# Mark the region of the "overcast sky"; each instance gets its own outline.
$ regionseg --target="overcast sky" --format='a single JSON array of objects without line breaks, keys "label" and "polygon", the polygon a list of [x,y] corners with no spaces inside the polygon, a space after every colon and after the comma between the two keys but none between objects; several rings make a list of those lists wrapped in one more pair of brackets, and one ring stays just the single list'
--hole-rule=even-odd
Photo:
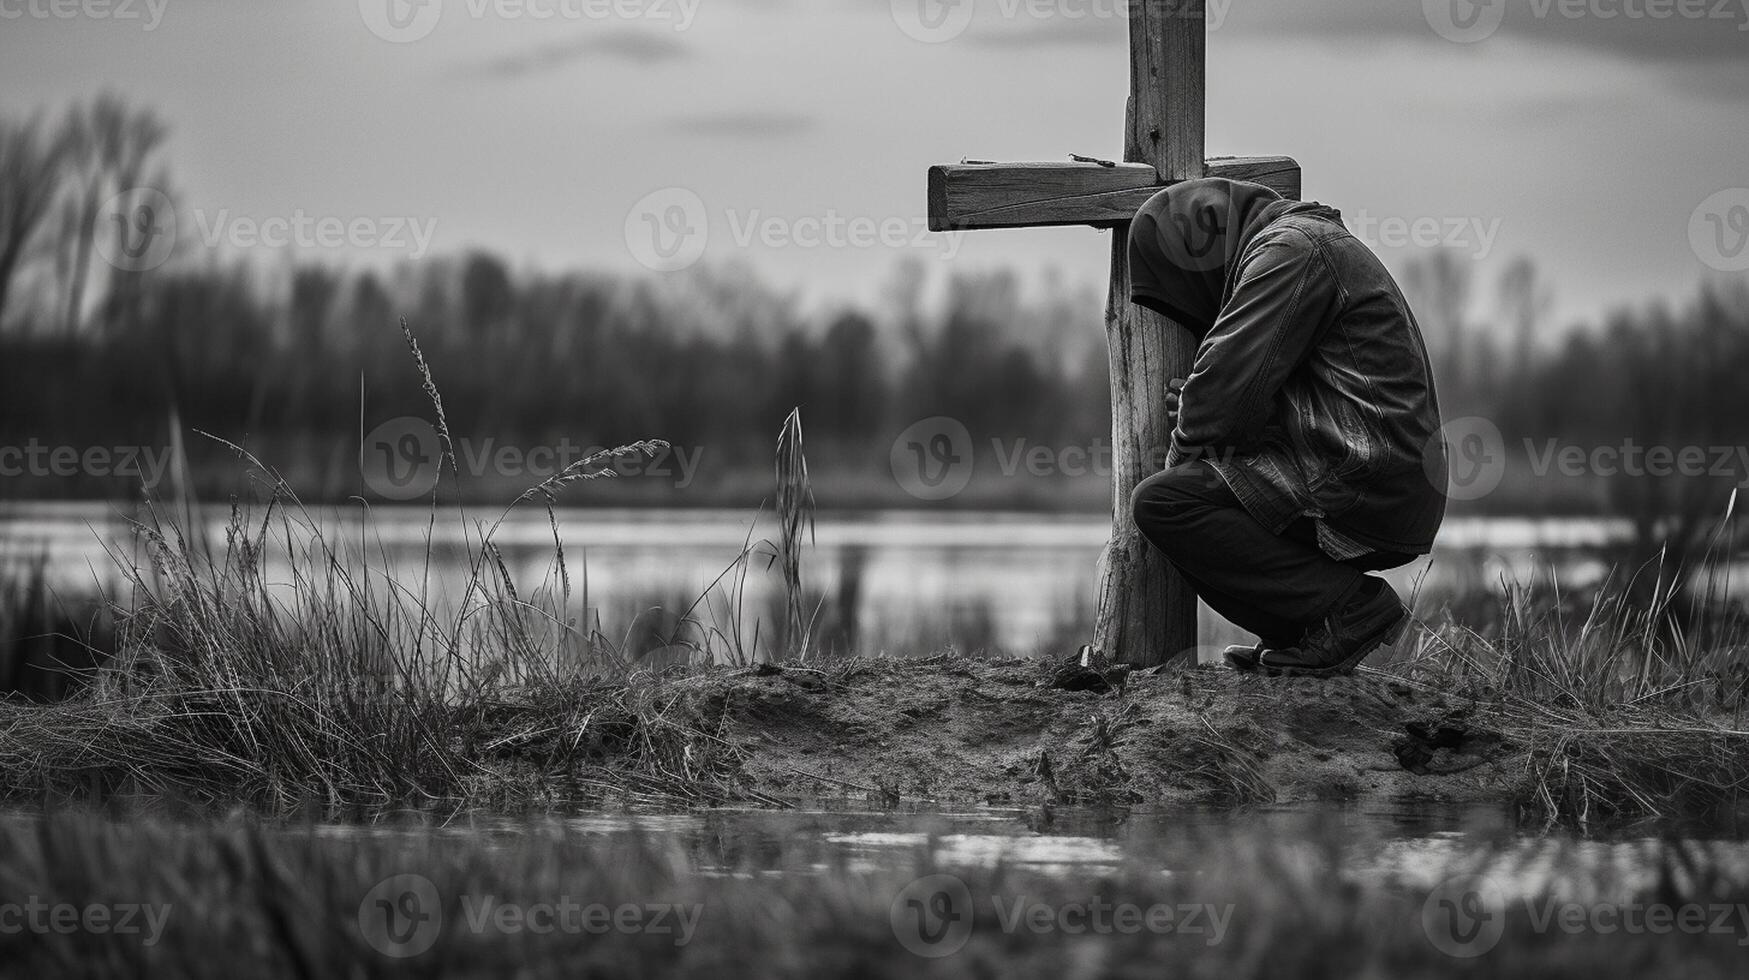
[{"label": "overcast sky", "polygon": [[[430,230],[433,254],[485,245],[521,266],[585,265],[635,271],[692,256],[651,249],[666,222],[704,213],[704,262],[741,261],[819,301],[872,298],[899,255],[914,255],[936,270],[1012,265],[1033,274],[1055,265],[1076,282],[1104,282],[1105,235],[1088,229],[922,234],[925,168],[963,158],[1064,160],[1069,153],[1118,157],[1127,80],[1125,22],[1111,0],[712,0],[446,0],[428,7],[397,0],[0,0],[0,110],[57,108],[109,86],[156,110],[174,127],[170,149],[181,236],[208,237],[273,259],[280,253],[248,243],[248,223],[282,217],[386,219],[374,229],[387,236],[402,218]],[[1306,196],[1341,208],[1395,268],[1419,250],[1392,237],[1410,221],[1428,218],[1490,278],[1511,255],[1532,255],[1555,283],[1561,320],[1589,317],[1612,304],[1687,294],[1704,275],[1738,274],[1748,260],[1749,181],[1749,0],[1525,0],[1502,9],[1484,0],[1211,0],[1208,145],[1212,154],[1291,154],[1304,165]],[[312,259],[392,261],[420,248],[411,230],[390,246],[310,247]],[[869,221],[886,242],[814,240],[808,219]]]}]

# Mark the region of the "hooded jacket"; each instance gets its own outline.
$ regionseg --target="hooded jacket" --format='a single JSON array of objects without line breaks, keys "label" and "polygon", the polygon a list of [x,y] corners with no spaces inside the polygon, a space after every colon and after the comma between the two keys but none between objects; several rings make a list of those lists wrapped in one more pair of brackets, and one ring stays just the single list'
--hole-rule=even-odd
[{"label": "hooded jacket", "polygon": [[1131,222],[1128,247],[1134,303],[1161,313],[1192,332],[1200,345],[1182,394],[1167,467],[1195,457],[1209,460],[1251,515],[1276,534],[1303,516],[1367,549],[1408,554],[1428,553],[1444,515],[1447,461],[1432,373],[1418,324],[1397,285],[1377,257],[1342,225],[1340,212],[1320,204],[1289,201],[1261,185],[1211,178],[1174,184],[1150,198]]}]

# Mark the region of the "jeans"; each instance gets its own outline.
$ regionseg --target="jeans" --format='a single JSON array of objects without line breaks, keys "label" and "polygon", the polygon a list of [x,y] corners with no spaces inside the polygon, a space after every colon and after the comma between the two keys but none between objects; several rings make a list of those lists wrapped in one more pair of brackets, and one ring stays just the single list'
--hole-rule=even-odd
[{"label": "jeans", "polygon": [[1236,625],[1258,636],[1268,647],[1295,647],[1308,627],[1321,621],[1364,582],[1366,572],[1398,567],[1412,561],[1415,555],[1375,552],[1344,562],[1331,558],[1318,548],[1316,527],[1310,518],[1301,518],[1277,535],[1251,516],[1212,466],[1200,460],[1171,467],[1141,483],[1132,496],[1132,514],[1142,535],[1165,556],[1207,605]]}]

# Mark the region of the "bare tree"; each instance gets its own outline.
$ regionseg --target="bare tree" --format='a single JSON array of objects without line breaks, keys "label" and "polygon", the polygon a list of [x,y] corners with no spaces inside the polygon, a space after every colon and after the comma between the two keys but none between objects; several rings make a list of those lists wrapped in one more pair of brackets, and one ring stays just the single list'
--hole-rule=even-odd
[{"label": "bare tree", "polygon": [[[62,314],[63,329],[70,334],[76,332],[83,318],[93,250],[102,205],[109,197],[136,188],[150,161],[167,136],[167,127],[150,111],[133,109],[117,95],[106,92],[89,105],[72,109],[64,122],[64,137],[72,172],[72,186],[61,209],[62,246],[59,257],[66,285]],[[117,227],[116,234],[125,234],[125,230]]]},{"label": "bare tree", "polygon": [[27,249],[51,207],[62,177],[63,146],[45,136],[38,118],[21,122],[0,119],[0,323],[3,323],[11,287],[26,257]]},{"label": "bare tree", "polygon": [[1442,396],[1448,391],[1458,396],[1453,401],[1468,401],[1472,366],[1468,322],[1472,292],[1472,267],[1452,250],[1438,249],[1410,263],[1405,270],[1402,285],[1434,356],[1434,366],[1442,385]]},{"label": "bare tree", "polygon": [[1553,292],[1541,277],[1534,261],[1527,257],[1520,256],[1513,259],[1501,277],[1499,289],[1500,310],[1503,321],[1511,332],[1516,370],[1522,375],[1529,371],[1535,358],[1536,334],[1542,321],[1553,305]]}]

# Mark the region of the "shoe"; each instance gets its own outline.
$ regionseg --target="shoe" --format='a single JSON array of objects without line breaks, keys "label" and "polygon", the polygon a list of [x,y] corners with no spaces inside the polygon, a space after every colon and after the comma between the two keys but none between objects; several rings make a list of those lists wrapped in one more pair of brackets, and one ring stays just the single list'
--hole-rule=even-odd
[{"label": "shoe", "polygon": [[1258,668],[1260,659],[1268,651],[1274,649],[1287,649],[1283,647],[1273,647],[1261,640],[1252,646],[1236,645],[1227,647],[1223,654],[1225,661],[1232,669],[1242,672],[1255,672]]},{"label": "shoe", "polygon": [[1299,647],[1285,650],[1267,650],[1259,657],[1259,667],[1267,676],[1304,677],[1327,677],[1350,674],[1368,655],[1381,646],[1396,642],[1409,623],[1409,613],[1394,590],[1381,579],[1368,577],[1319,624],[1310,629]]},{"label": "shoe", "polygon": [[1233,645],[1226,648],[1224,652],[1224,658],[1229,667],[1237,671],[1244,672],[1253,672],[1257,670],[1262,655],[1268,648],[1260,641],[1253,646]]}]

